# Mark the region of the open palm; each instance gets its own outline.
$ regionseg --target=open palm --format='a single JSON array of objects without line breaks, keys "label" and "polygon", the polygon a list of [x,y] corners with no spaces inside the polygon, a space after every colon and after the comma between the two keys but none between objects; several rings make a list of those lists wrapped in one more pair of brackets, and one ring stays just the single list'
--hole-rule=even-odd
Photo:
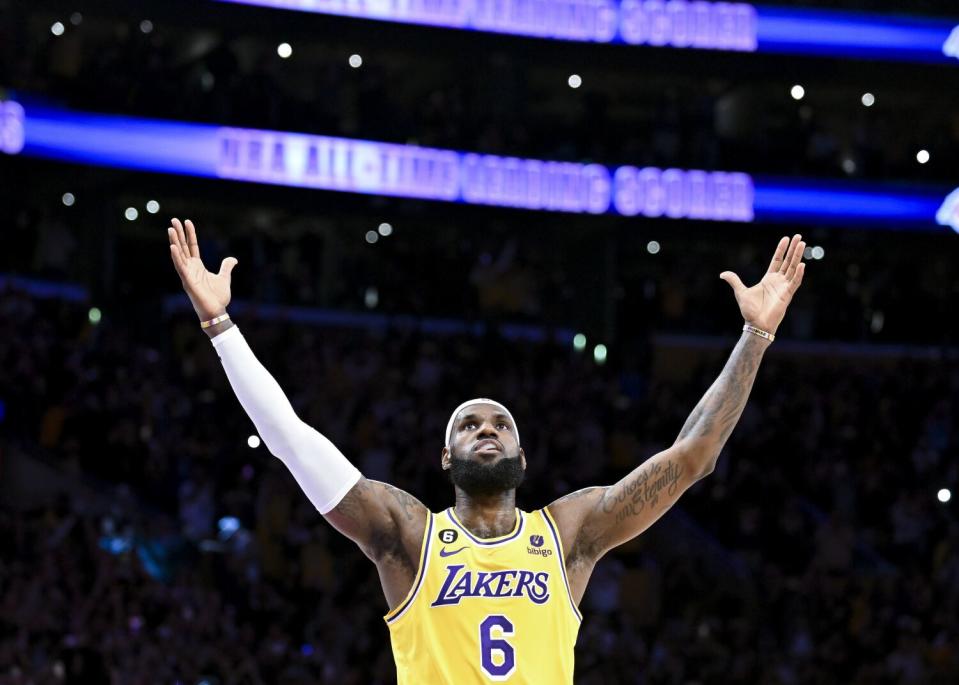
[{"label": "open palm", "polygon": [[802,241],[801,235],[797,234],[790,239],[786,236],[780,240],[768,269],[760,282],[751,287],[746,287],[734,272],[726,271],[720,274],[720,278],[730,284],[744,319],[747,323],[771,333],[775,333],[784,316],[794,294],[802,283],[805,267],[802,259],[806,243]]},{"label": "open palm", "polygon": [[168,232],[172,260],[184,288],[201,320],[211,319],[224,313],[231,298],[231,272],[238,262],[234,257],[226,257],[222,262],[219,272],[215,274],[208,271],[201,260],[194,225],[189,219],[185,223],[185,229],[178,219],[174,218]]}]

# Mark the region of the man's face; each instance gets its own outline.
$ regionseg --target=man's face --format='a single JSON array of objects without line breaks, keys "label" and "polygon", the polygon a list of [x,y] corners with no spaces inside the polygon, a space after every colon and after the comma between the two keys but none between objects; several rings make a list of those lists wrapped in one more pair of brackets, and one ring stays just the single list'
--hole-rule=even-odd
[{"label": "man's face", "polygon": [[444,470],[448,470],[453,484],[468,494],[475,496],[488,496],[514,489],[523,482],[526,467],[525,456],[516,439],[515,427],[511,419],[495,406],[483,404],[473,404],[462,409],[454,421],[449,448],[443,450],[442,465]]}]

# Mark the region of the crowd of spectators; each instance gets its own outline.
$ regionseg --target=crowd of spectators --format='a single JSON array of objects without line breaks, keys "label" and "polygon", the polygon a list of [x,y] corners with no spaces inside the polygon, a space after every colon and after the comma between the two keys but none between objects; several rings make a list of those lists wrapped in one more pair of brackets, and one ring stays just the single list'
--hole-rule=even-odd
[{"label": "crowd of spectators", "polygon": [[[8,291],[0,297],[0,398],[4,403],[5,461],[36,454],[77,481],[94,478],[109,500],[106,509],[65,495],[49,506],[0,513],[0,683],[387,683],[395,681],[381,594],[373,566],[318,515],[277,460],[246,443],[254,430],[233,397],[212,348],[191,317],[154,318],[146,328],[114,315],[92,325],[85,306]],[[950,683],[959,678],[959,523],[935,492],[959,484],[959,371],[954,360],[834,359],[777,354],[775,346],[761,369],[750,404],[712,476],[699,484],[677,505],[739,574],[722,580],[713,566],[667,552],[678,542],[656,534],[671,518],[600,562],[582,604],[585,616],[577,648],[577,683]],[[450,486],[437,466],[447,412],[466,396],[493,395],[510,405],[522,427],[530,467],[518,504],[530,511],[579,486],[611,483],[670,441],[719,369],[721,359],[704,356],[682,383],[648,357],[599,365],[569,348],[503,340],[315,328],[252,319],[238,321],[257,355],[276,376],[302,417],[330,437],[368,477],[389,481],[421,498],[435,512],[450,505]]]}]

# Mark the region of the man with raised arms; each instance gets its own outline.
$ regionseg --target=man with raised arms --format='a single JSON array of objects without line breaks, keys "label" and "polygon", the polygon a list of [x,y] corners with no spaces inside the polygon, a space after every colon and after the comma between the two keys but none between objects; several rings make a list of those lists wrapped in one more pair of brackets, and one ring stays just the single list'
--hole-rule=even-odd
[{"label": "man with raised arms", "polygon": [[433,513],[411,495],[388,484],[366,479],[325,437],[299,419],[276,381],[259,362],[227,313],[234,257],[224,259],[218,273],[208,272],[201,261],[194,226],[174,219],[168,233],[173,264],[238,398],[270,451],[285,463],[309,499],[332,526],[355,542],[376,566],[389,610],[386,616],[400,685],[459,685],[492,682],[532,685],[573,683],[574,647],[581,617],[578,607],[595,564],[611,549],[639,535],[667,511],[690,486],[712,472],[717,459],[744,408],[761,361],[804,275],[804,243],[799,235],[781,239],[762,281],[748,289],[734,272],[719,274],[731,287],[746,325],[721,374],[700,400],[670,447],[652,456],[615,484],[584,488],[531,513],[515,507],[515,490],[522,483],[527,463],[515,419],[504,405],[485,397],[468,400],[454,410],[447,425],[439,462],[454,484],[455,505]]}]

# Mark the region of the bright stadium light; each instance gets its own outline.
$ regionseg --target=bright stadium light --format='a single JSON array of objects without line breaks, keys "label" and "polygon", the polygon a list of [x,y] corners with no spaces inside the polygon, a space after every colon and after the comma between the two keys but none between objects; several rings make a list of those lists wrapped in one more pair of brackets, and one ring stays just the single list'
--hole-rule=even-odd
[{"label": "bright stadium light", "polygon": [[861,98],[862,104],[866,107],[872,107],[875,103],[875,97],[872,93],[868,93],[863,94],[862,99]]},{"label": "bright stadium light", "polygon": [[925,164],[929,162],[931,157],[930,153],[924,149],[918,152],[916,157],[918,162],[921,164]]},{"label": "bright stadium light", "polygon": [[50,29],[51,33],[55,36],[62,36],[65,30],[65,27],[63,23],[58,21],[51,25]]},{"label": "bright stadium light", "polygon": [[658,254],[661,250],[661,246],[659,242],[654,240],[648,242],[647,246],[647,250],[649,254],[653,255]]},{"label": "bright stadium light", "polygon": [[124,213],[125,218],[130,221],[133,221],[137,219],[139,214],[137,209],[133,207],[128,207]]},{"label": "bright stadium light", "polygon": [[606,346],[602,344],[597,344],[594,349],[594,359],[597,364],[604,364],[607,358],[608,352]]},{"label": "bright stadium light", "polygon": [[805,95],[805,90],[803,86],[797,84],[792,87],[790,93],[793,99],[798,101],[802,99]]},{"label": "bright stadium light", "polygon": [[147,19],[143,19],[145,20],[141,21],[139,26],[140,30],[143,34],[148,34],[152,32],[154,28],[153,22]]},{"label": "bright stadium light", "polygon": [[75,204],[75,197],[71,192],[67,192],[62,195],[62,202],[65,206],[70,207]]},{"label": "bright stadium light", "polygon": [[366,232],[365,239],[369,244],[373,244],[377,242],[379,238],[377,231],[370,230]]},{"label": "bright stadium light", "polygon": [[850,175],[855,173],[857,168],[855,161],[851,158],[847,157],[842,162],[842,168],[845,173]]},{"label": "bright stadium light", "polygon": [[582,352],[585,348],[587,344],[587,339],[585,335],[581,333],[578,333],[574,336],[573,341],[574,349],[578,352]]},{"label": "bright stadium light", "polygon": [[822,260],[824,257],[824,249],[820,246],[814,246],[811,251],[811,255],[812,259],[817,260]]},{"label": "bright stadium light", "polygon": [[88,319],[91,324],[96,325],[101,321],[102,317],[102,313],[100,309],[96,307],[91,307],[88,312]]},{"label": "bright stadium light", "polygon": [[259,447],[261,443],[261,439],[255,434],[248,437],[247,443],[250,448],[255,449]]},{"label": "bright stadium light", "polygon": [[580,75],[576,74],[571,74],[568,79],[568,85],[574,89],[578,89],[582,84],[582,79]]},{"label": "bright stadium light", "polygon": [[942,503],[948,503],[951,499],[951,492],[948,488],[943,488],[938,491],[937,496],[938,500]]},{"label": "bright stadium light", "polygon": [[285,42],[278,45],[277,50],[277,54],[283,59],[289,58],[292,54],[292,46],[288,43]]},{"label": "bright stadium light", "polygon": [[146,210],[151,214],[157,214],[160,209],[160,204],[155,200],[151,200],[146,203]]},{"label": "bright stadium light", "polygon": [[388,223],[384,222],[379,225],[378,229],[378,233],[383,237],[387,237],[391,235],[393,231],[393,227]]},{"label": "bright stadium light", "polygon": [[351,67],[355,69],[360,67],[363,63],[362,57],[358,54],[352,54],[349,58],[348,62]]}]

